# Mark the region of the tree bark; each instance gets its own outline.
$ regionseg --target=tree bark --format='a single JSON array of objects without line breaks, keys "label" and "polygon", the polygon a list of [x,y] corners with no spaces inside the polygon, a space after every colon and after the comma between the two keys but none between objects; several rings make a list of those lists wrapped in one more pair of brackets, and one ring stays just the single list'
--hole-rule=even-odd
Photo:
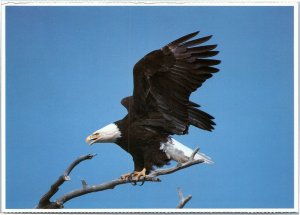
[{"label": "tree bark", "polygon": [[[44,194],[35,209],[56,209],[63,208],[65,203],[69,201],[74,198],[94,192],[98,192],[103,191],[108,189],[112,189],[119,185],[131,183],[131,184],[136,185],[136,183],[141,182],[141,186],[145,182],[162,182],[157,176],[163,175],[170,174],[185,168],[204,162],[204,160],[195,160],[194,157],[199,149],[197,148],[191,156],[188,162],[169,168],[155,170],[145,177],[143,177],[133,182],[131,181],[121,179],[117,179],[107,182],[101,184],[93,185],[89,186],[86,181],[82,180],[82,187],[76,190],[74,190],[59,197],[55,201],[51,201],[51,199],[57,192],[62,184],[66,181],[72,180],[69,175],[74,168],[80,163],[85,160],[92,159],[95,155],[90,154],[82,156],[73,161],[70,165],[65,171],[52,185],[49,190],[49,191]],[[183,206],[191,199],[191,195],[186,198],[183,198],[181,190],[179,194],[180,198],[180,202],[178,206]]]}]

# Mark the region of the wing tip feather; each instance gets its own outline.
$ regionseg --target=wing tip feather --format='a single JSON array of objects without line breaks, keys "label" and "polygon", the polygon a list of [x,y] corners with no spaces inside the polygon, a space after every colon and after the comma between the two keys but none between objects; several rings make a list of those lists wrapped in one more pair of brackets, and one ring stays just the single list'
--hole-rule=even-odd
[{"label": "wing tip feather", "polygon": [[195,31],[195,32],[188,34],[177,39],[173,41],[166,46],[171,47],[172,47],[177,45],[190,39],[194,37],[201,32],[199,31]]}]

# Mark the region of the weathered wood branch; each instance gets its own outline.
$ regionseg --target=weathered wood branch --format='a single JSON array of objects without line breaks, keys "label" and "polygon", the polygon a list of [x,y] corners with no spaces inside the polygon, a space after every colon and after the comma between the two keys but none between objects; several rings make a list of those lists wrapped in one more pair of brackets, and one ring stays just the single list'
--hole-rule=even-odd
[{"label": "weathered wood branch", "polygon": [[[109,189],[113,189],[118,185],[132,183],[132,181],[120,179],[116,179],[111,181],[100,184],[89,186],[84,179],[82,182],[82,187],[78,189],[65,194],[58,198],[53,202],[50,200],[53,196],[59,189],[60,186],[66,181],[70,180],[69,175],[73,169],[75,167],[81,162],[88,159],[92,159],[95,155],[88,154],[80,157],[75,160],[57,180],[51,187],[49,191],[40,199],[37,209],[56,209],[63,208],[65,203],[70,200],[77,197],[90,193],[103,191]],[[190,158],[188,162],[169,168],[162,169],[158,169],[153,171],[148,175],[139,179],[134,181],[134,186],[137,182],[141,182],[142,184],[147,181],[150,182],[162,182],[157,176],[163,175],[170,174],[185,168],[204,162],[204,160],[194,160],[195,155],[199,149],[196,149]]]},{"label": "weathered wood branch", "polygon": [[[55,202],[59,205],[63,205],[68,201],[79,196],[81,196],[89,193],[98,192],[109,189],[114,189],[115,186],[128,183],[132,183],[131,182],[121,179],[117,179],[101,184],[89,186],[87,185],[82,187],[82,188],[75,190],[72,191],[58,198]],[[153,177],[147,177],[146,176],[145,181],[154,182],[160,182],[160,179]],[[143,179],[140,179],[135,182],[143,182]]]},{"label": "weathered wood branch", "polygon": [[187,202],[191,200],[192,196],[190,195],[189,195],[186,197],[183,196],[182,189],[180,188],[178,188],[179,202],[176,208],[183,208],[186,204]]},{"label": "weathered wood branch", "polygon": [[88,159],[92,159],[95,155],[89,154],[87,155],[85,155],[78,158],[74,161],[71,164],[59,178],[52,184],[49,191],[45,193],[43,197],[41,198],[37,207],[35,208],[52,209],[57,208],[61,208],[64,206],[62,205],[57,204],[57,202],[51,202],[50,199],[56,194],[59,189],[60,186],[66,181],[71,180],[69,176],[69,175],[74,168],[81,162]]},{"label": "weathered wood branch", "polygon": [[184,169],[191,166],[197,164],[202,163],[205,161],[200,159],[195,160],[194,157],[199,150],[199,148],[196,148],[190,157],[188,162],[184,163],[178,163],[177,166],[175,166],[170,168],[162,169],[158,169],[151,172],[148,176],[152,177],[156,177],[160,175],[164,175],[173,173],[182,169]]}]

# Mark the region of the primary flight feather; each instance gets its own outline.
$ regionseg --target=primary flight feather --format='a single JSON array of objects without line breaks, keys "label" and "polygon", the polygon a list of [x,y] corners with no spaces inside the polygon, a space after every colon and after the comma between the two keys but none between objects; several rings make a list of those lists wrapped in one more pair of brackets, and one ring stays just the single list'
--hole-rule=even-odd
[{"label": "primary flight feather", "polygon": [[[187,162],[189,157],[193,151],[187,147],[172,138],[173,134],[182,135],[187,134],[190,125],[209,131],[213,130],[215,124],[212,116],[199,109],[200,105],[189,100],[191,93],[195,91],[208,79],[215,73],[219,71],[215,66],[221,62],[217,60],[210,59],[210,57],[217,55],[219,51],[213,51],[218,45],[202,45],[213,36],[208,36],[191,40],[200,32],[195,32],[179,38],[158,50],[153,51],[146,55],[136,63],[133,70],[134,84],[133,95],[122,99],[121,103],[127,109],[128,113],[123,119],[110,124],[96,131],[91,135],[87,137],[86,142],[90,144],[105,142],[113,142],[132,155],[134,163],[134,173],[122,175],[122,179],[127,179],[133,177],[138,178],[147,174],[152,170],[154,166],[160,167],[172,160],[182,163]],[[211,159],[202,153],[197,153],[194,159],[201,159],[206,163],[212,163]]]}]

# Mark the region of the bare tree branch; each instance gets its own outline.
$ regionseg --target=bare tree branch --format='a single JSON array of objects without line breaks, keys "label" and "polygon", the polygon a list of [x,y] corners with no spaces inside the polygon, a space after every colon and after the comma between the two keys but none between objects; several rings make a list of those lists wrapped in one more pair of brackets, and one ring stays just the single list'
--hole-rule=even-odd
[{"label": "bare tree branch", "polygon": [[162,169],[158,169],[151,172],[148,176],[149,177],[156,177],[160,175],[164,175],[173,173],[182,169],[184,169],[191,166],[197,164],[202,163],[205,161],[203,160],[198,159],[196,160],[192,160],[182,164],[177,164],[179,165],[170,168]]},{"label": "bare tree branch", "polygon": [[195,156],[200,149],[198,146],[193,152],[190,157],[190,158],[188,159],[193,160]]},{"label": "bare tree branch", "polygon": [[52,184],[49,191],[41,198],[37,207],[36,208],[52,209],[57,208],[62,208],[62,205],[57,205],[56,202],[51,202],[50,200],[52,196],[56,194],[59,189],[60,186],[66,181],[70,180],[69,174],[70,174],[74,167],[75,167],[81,162],[88,159],[92,159],[96,154],[92,155],[93,154],[87,154],[89,155],[85,155],[78,158],[73,162],[71,164],[66,170],[63,175],[62,175],[56,180],[54,184]]},{"label": "bare tree branch", "polygon": [[[82,156],[75,160],[67,169],[63,175],[59,177],[57,181],[52,185],[50,189],[41,199],[38,204],[37,209],[54,209],[63,208],[65,203],[70,200],[79,196],[94,192],[97,192],[109,189],[114,189],[115,186],[123,184],[132,183],[132,181],[120,179],[116,179],[108,182],[96,185],[89,186],[85,180],[81,180],[82,184],[81,188],[70,192],[61,196],[54,202],[50,201],[51,197],[58,191],[59,187],[66,181],[70,180],[69,175],[73,168],[81,162],[85,160],[93,158],[96,155],[92,155],[88,155]],[[157,176],[173,173],[180,170],[191,166],[196,164],[203,163],[205,160],[193,160],[194,156],[199,149],[196,149],[190,158],[188,162],[169,168],[163,169],[158,169],[153,171],[148,175],[139,179],[134,181],[134,186],[138,182],[144,183],[145,181],[152,182],[162,182]]]},{"label": "bare tree branch", "polygon": [[[60,197],[56,200],[56,202],[58,205],[62,205],[66,202],[72,199],[89,193],[102,191],[105,190],[110,189],[114,189],[115,186],[132,182],[121,179],[116,179],[102,184],[101,184],[89,186],[85,186],[79,189],[75,190],[72,191]],[[151,182],[160,182],[160,179],[153,177],[146,177],[145,180],[141,179],[137,180],[136,182],[150,181]]]},{"label": "bare tree branch", "polygon": [[88,188],[86,187],[88,186],[86,181],[85,180],[81,180],[83,188],[84,189]]},{"label": "bare tree branch", "polygon": [[176,208],[183,208],[187,202],[191,200],[192,196],[190,195],[185,198],[183,196],[182,189],[180,188],[178,188],[179,202]]}]

